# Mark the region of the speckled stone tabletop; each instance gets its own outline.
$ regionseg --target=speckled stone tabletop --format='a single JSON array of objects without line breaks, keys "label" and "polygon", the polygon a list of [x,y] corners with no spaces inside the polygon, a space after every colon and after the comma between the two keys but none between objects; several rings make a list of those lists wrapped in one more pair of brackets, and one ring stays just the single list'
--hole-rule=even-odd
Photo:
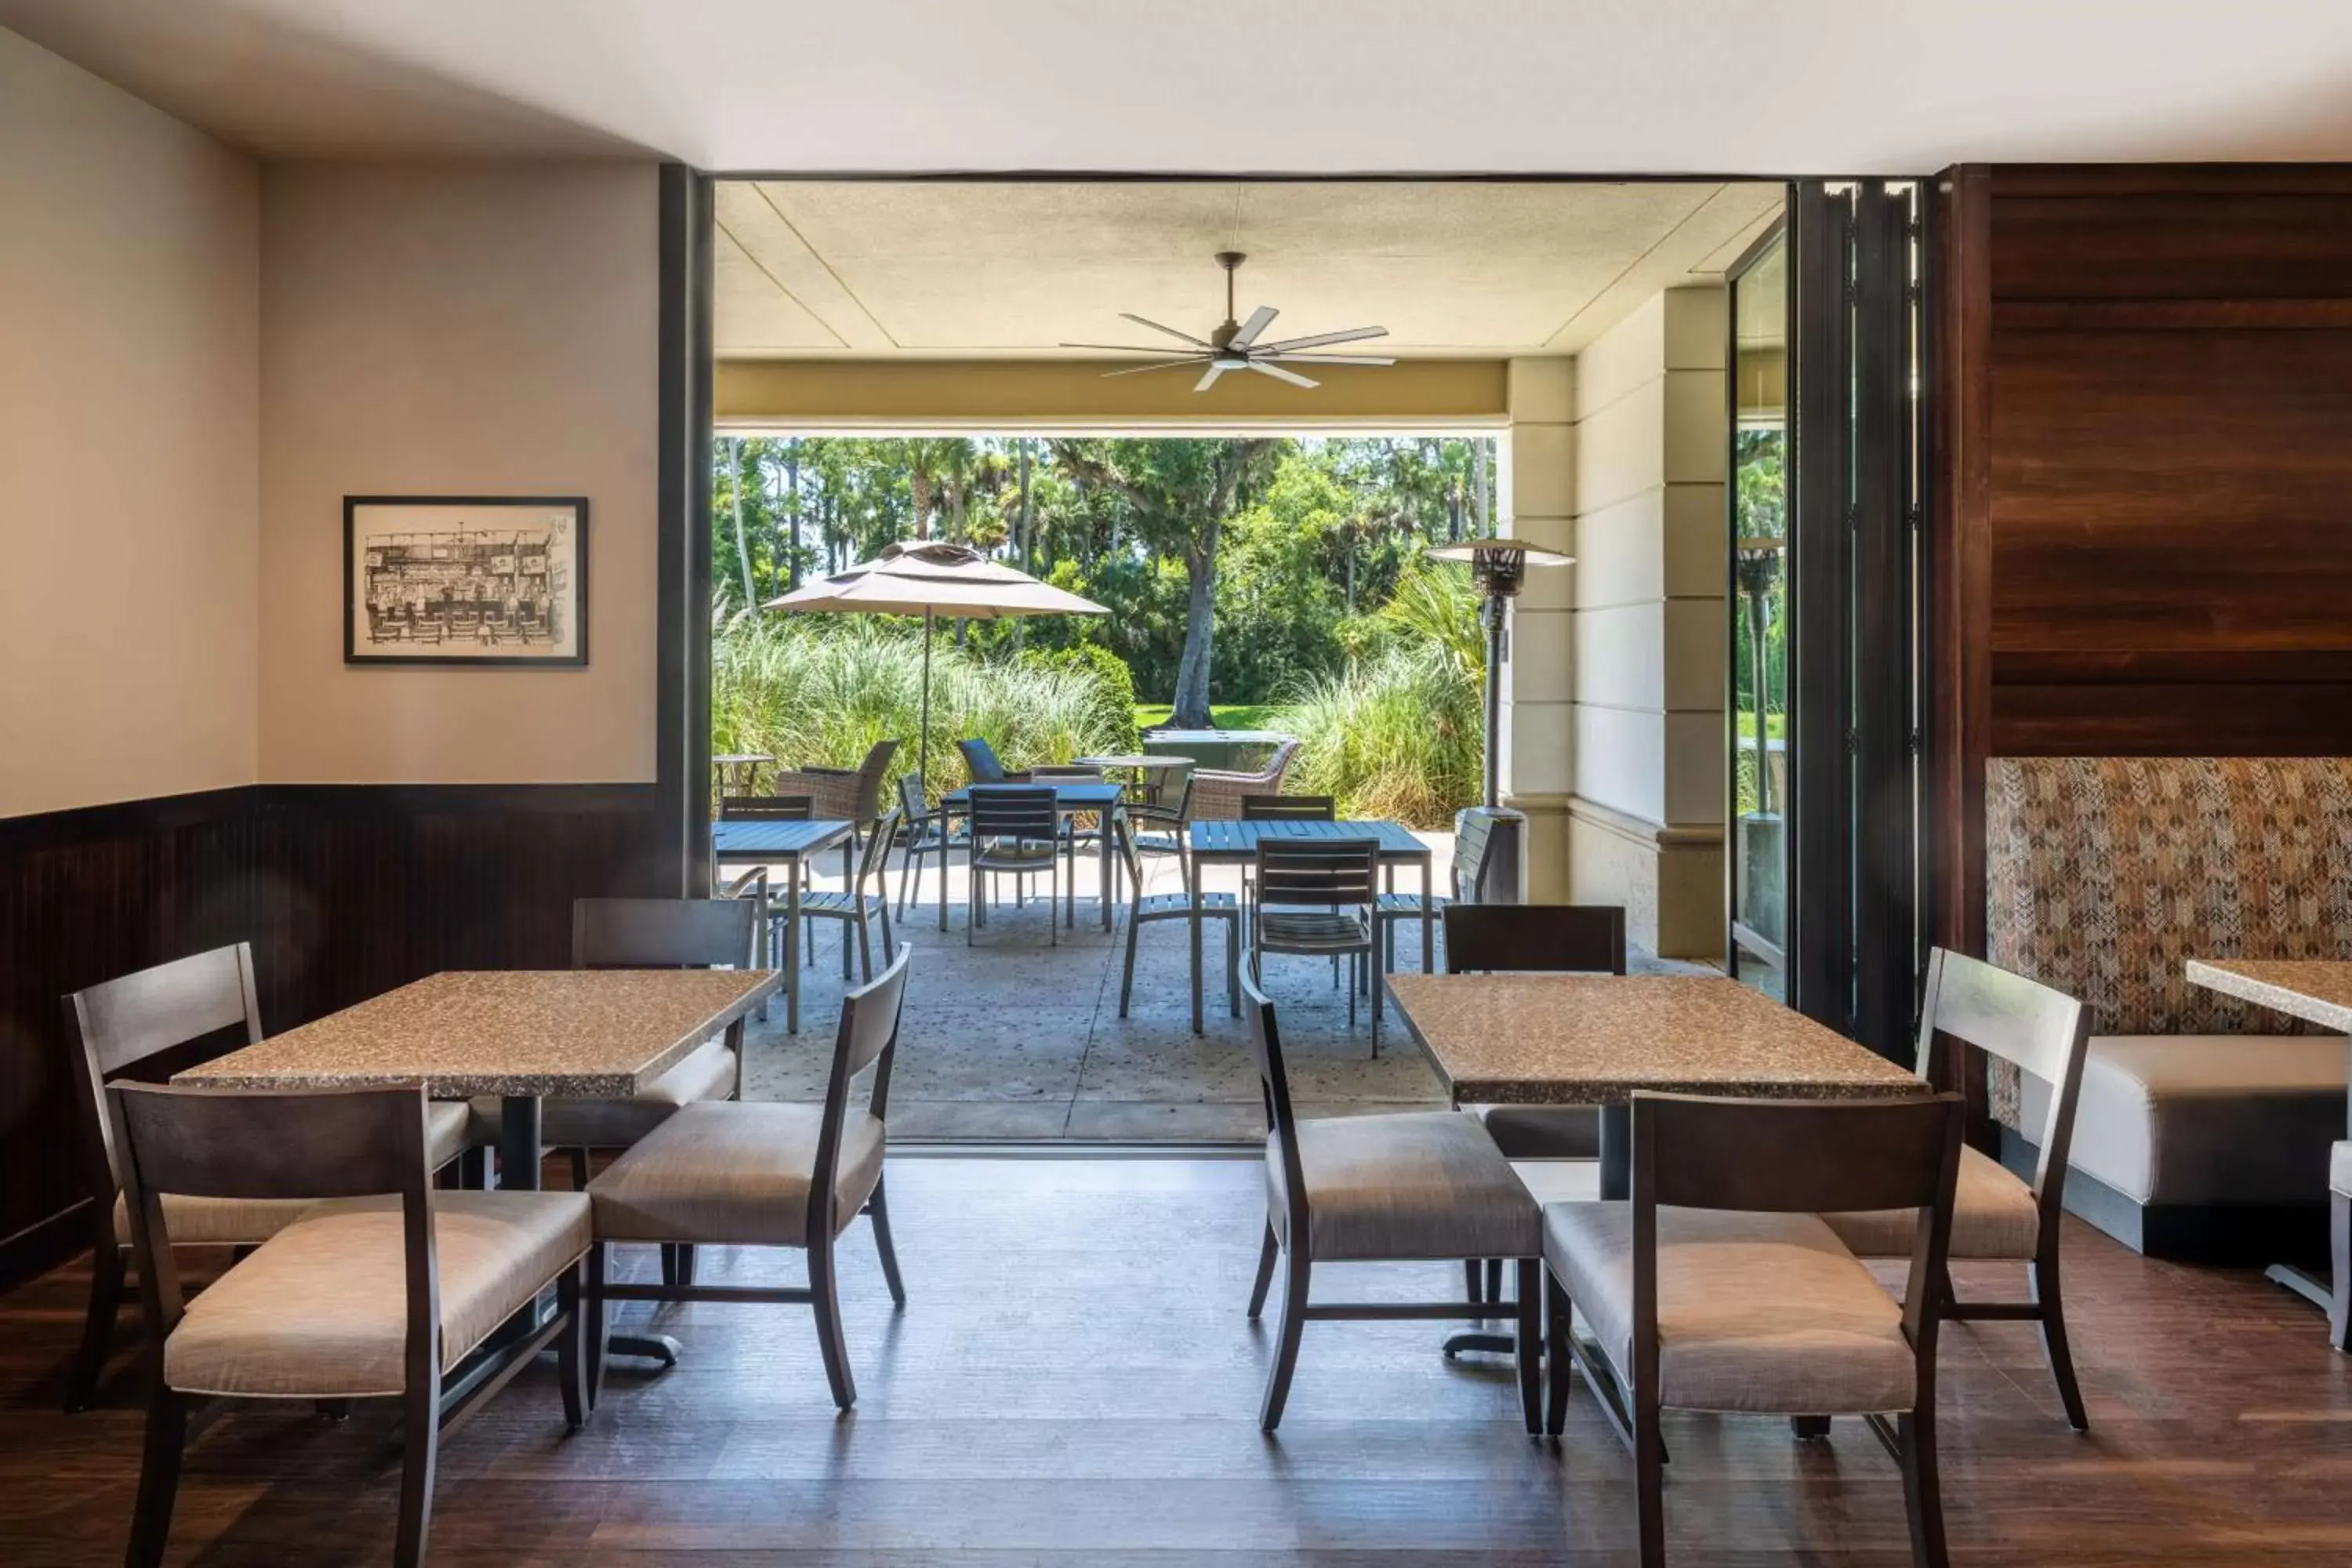
[{"label": "speckled stone tabletop", "polygon": [[2263,961],[2231,960],[2189,960],[2185,966],[2185,977],[2193,984],[2339,1031],[2352,1033],[2352,961]]},{"label": "speckled stone tabletop", "polygon": [[1913,1073],[1749,988],[1720,977],[1528,974],[1431,975],[1399,973],[1386,981],[1397,1010],[1458,1103],[1616,1104],[1642,1090],[1766,1098],[1849,1099],[1902,1095],[1922,1088]]},{"label": "speckled stone tabletop", "polygon": [[773,971],[719,970],[443,972],[175,1075],[174,1083],[220,1088],[327,1089],[421,1081],[433,1096],[504,1095],[627,1098],[639,1092],[716,1032],[744,1015],[777,988],[782,978]]}]

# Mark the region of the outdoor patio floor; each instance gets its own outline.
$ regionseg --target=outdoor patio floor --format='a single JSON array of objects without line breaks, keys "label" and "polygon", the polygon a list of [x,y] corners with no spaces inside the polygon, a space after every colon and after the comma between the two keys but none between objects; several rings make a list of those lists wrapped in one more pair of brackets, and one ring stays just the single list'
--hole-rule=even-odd
[{"label": "outdoor patio floor", "polygon": [[[1227,1009],[1222,925],[1203,925],[1203,1034],[1190,1029],[1184,922],[1147,923],[1141,934],[1129,1016],[1118,1016],[1127,921],[1123,900],[1113,932],[1099,925],[1095,856],[1080,849],[1076,921],[1050,946],[1045,905],[1036,897],[1016,909],[1009,878],[975,944],[966,946],[963,864],[950,868],[949,931],[938,930],[936,871],[927,868],[923,901],[895,929],[916,947],[888,1105],[893,1140],[1138,1142],[1251,1142],[1263,1136],[1265,1120],[1243,1023]],[[1384,1020],[1377,1059],[1372,1053],[1369,999],[1359,996],[1355,1026],[1326,960],[1275,956],[1265,961],[1265,987],[1278,1007],[1294,1097],[1305,1116],[1430,1109],[1446,1102],[1436,1077],[1393,1016]],[[823,1094],[842,988],[839,921],[820,922],[815,962],[804,963],[801,1034],[787,1034],[782,1003],[747,1030],[746,1097],[814,1100]],[[1397,931],[1398,968],[1420,968],[1420,928],[1410,921]],[[1152,891],[1176,892],[1181,884],[1172,859],[1145,862]],[[1211,868],[1212,890],[1238,890],[1238,868]],[[1429,834],[1442,888],[1452,836]],[[839,858],[829,856],[816,885],[839,888]],[[1692,970],[1640,955],[1638,968]],[[1401,870],[1399,890],[1414,889],[1415,872]]]}]

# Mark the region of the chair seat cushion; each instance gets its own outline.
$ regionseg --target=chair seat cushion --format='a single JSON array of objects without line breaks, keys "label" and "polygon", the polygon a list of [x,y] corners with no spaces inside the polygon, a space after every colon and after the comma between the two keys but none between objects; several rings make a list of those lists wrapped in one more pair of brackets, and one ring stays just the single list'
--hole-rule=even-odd
[{"label": "chair seat cushion", "polygon": [[[2030,1259],[2034,1257],[2040,1229],[2038,1206],[2031,1186],[1996,1161],[1971,1148],[1961,1150],[1948,1255],[1957,1258]],[[1863,1258],[1906,1258],[1912,1255],[1918,1211],[1905,1209],[1824,1215],[1821,1216],[1850,1251]]]},{"label": "chair seat cushion", "polygon": [[[1305,1252],[1313,1260],[1377,1260],[1532,1258],[1540,1243],[1538,1206],[1475,1118],[1451,1110],[1319,1119],[1297,1123],[1300,1163],[1306,1184],[1310,1232]],[[1292,1247],[1278,1132],[1267,1137],[1268,1212],[1278,1238]]]},{"label": "chair seat cushion", "polygon": [[[543,1144],[556,1148],[624,1148],[636,1142],[685,1105],[727,1098],[734,1090],[738,1077],[735,1055],[722,1038],[708,1042],[656,1079],[641,1096],[613,1100],[548,1098],[541,1104],[541,1137]],[[476,1126],[494,1145],[503,1109],[498,1097],[481,1097],[472,1101]]]},{"label": "chair seat cushion", "polygon": [[[265,1241],[316,1206],[312,1199],[236,1199],[195,1197],[166,1194],[162,1200],[166,1232],[174,1245],[253,1245]],[[466,1101],[427,1101],[427,1168],[436,1169],[477,1142]],[[131,1238],[126,1198],[118,1194],[114,1208],[113,1233],[119,1242],[128,1246]]]},{"label": "chair seat cushion", "polygon": [[[1657,1302],[1661,1404],[1676,1408],[1792,1414],[1858,1414],[1909,1410],[1916,1398],[1916,1361],[1902,1328],[1900,1307],[1817,1216],[1660,1208],[1658,1215]],[[1549,1204],[1543,1211],[1544,1257],[1622,1377],[1632,1373],[1633,1266],[1631,1205],[1623,1202]]]},{"label": "chair seat cushion", "polygon": [[[2088,1042],[2069,1163],[2137,1204],[2201,1205],[2312,1204],[2318,1200],[2331,1147],[2345,1132],[2347,1043],[2341,1036],[2095,1036]],[[2037,1145],[2046,1123],[2049,1086],[2028,1074],[2021,1086],[2021,1127]]]},{"label": "chair seat cushion", "polygon": [[[163,1371],[167,1386],[186,1393],[289,1398],[369,1397],[403,1392],[406,1331],[405,1258],[400,1199],[392,1196],[324,1204],[280,1231],[194,1298],[164,1346]],[[577,1193],[436,1191],[432,1195],[445,1371],[454,1366],[592,1245],[589,1200]]]},{"label": "chair seat cushion", "polygon": [[[686,1106],[590,1183],[597,1236],[604,1240],[803,1247],[808,1245],[808,1209],[822,1120],[822,1108],[814,1104],[740,1101]],[[845,1127],[834,1188],[838,1234],[859,1213],[880,1178],[886,1149],[885,1124],[866,1113],[851,1111]]]},{"label": "chair seat cushion", "polygon": [[1257,923],[1260,945],[1267,948],[1279,947],[1343,948],[1364,945],[1370,939],[1363,921],[1352,913],[1270,909],[1261,910]]},{"label": "chair seat cushion", "polygon": [[1504,1154],[1510,1159],[1598,1159],[1600,1152],[1600,1119],[1597,1108],[1587,1106],[1496,1105],[1473,1109]]},{"label": "chair seat cushion", "polygon": [[2330,1191],[2336,1194],[2352,1196],[2352,1142],[2338,1142],[2333,1147],[2330,1164]]}]

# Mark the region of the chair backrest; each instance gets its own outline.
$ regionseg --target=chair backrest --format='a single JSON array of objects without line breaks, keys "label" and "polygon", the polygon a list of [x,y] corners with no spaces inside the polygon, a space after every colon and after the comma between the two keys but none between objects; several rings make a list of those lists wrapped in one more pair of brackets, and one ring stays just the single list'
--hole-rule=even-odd
[{"label": "chair backrest", "polygon": [[1904,1304],[1905,1327],[1924,1357],[1931,1359],[1936,1309],[1942,1288],[1964,1121],[1964,1102],[1957,1093],[1861,1101],[1764,1100],[1642,1093],[1633,1099],[1632,1184],[1636,1334],[1648,1323],[1654,1354],[1656,1211],[1661,1206],[1783,1214],[1916,1209],[1918,1216]]},{"label": "chair backrest", "polygon": [[182,958],[88,987],[63,998],[67,1024],[81,1045],[82,1070],[75,1080],[87,1121],[94,1129],[103,1168],[93,1173],[92,1189],[105,1224],[110,1227],[114,1196],[125,1182],[117,1127],[106,1093],[109,1079],[149,1058],[242,1024],[245,1045],[263,1038],[249,943],[241,942]]},{"label": "chair backrest", "polygon": [[2034,1188],[2043,1212],[2042,1227],[2053,1243],[2091,1024],[2087,1007],[2065,993],[1979,960],[1937,948],[1931,951],[1923,995],[1916,1061],[1918,1074],[1931,1085],[1957,1081],[1959,1072],[1943,1055],[1938,1041],[1948,1037],[2046,1081],[2051,1087],[2046,1121],[2041,1133]]},{"label": "chair backrest", "polygon": [[956,744],[965,762],[970,780],[974,784],[989,784],[1004,782],[1005,771],[986,739],[973,738],[957,741]]},{"label": "chair backrest", "polygon": [[1259,774],[1264,780],[1278,787],[1286,774],[1287,769],[1303,744],[1297,738],[1290,738],[1280,742]]},{"label": "chair backrest", "polygon": [[872,822],[878,814],[884,778],[887,768],[900,744],[897,739],[887,739],[875,742],[856,772],[856,800],[853,819],[860,823]]},{"label": "chair backrest", "polygon": [[1241,820],[1289,820],[1336,821],[1336,798],[1327,795],[1245,795],[1241,802]]},{"label": "chair backrest", "polygon": [[895,805],[876,821],[866,838],[860,855],[853,891],[862,893],[868,878],[878,874],[887,875],[887,858],[898,826],[906,819],[902,806]]},{"label": "chair backrest", "polygon": [[814,818],[814,797],[806,795],[740,795],[725,797],[719,802],[720,819],[806,821]]},{"label": "chair backrest", "polygon": [[1443,910],[1446,970],[1447,973],[1531,972],[1588,973],[1623,975],[1627,967],[1625,910],[1615,905],[1486,905],[1456,903]]},{"label": "chair backrest", "polygon": [[969,836],[976,843],[983,839],[1017,839],[1051,842],[1058,833],[1058,815],[1053,787],[1014,784],[1011,785],[974,785],[967,792]]},{"label": "chair backrest", "polygon": [[107,1089],[110,1116],[121,1134],[124,1183],[142,1289],[150,1312],[150,1363],[160,1368],[162,1342],[181,1319],[184,1302],[161,1198],[163,1194],[241,1200],[354,1198],[397,1194],[402,1198],[406,1262],[410,1376],[418,1376],[437,1352],[437,1285],[427,1192],[425,1099],[421,1085],[324,1092],[194,1089],[118,1082]]},{"label": "chair backrest", "polygon": [[926,795],[924,776],[919,772],[910,772],[901,775],[898,783],[899,808],[904,820],[911,825],[926,821],[930,814]]},{"label": "chair backrest", "polygon": [[752,901],[740,898],[700,900],[598,898],[573,900],[572,968],[751,968],[760,910]]},{"label": "chair backrest", "polygon": [[1187,763],[1177,768],[1164,771],[1156,784],[1147,786],[1157,790],[1146,802],[1153,811],[1171,816],[1177,822],[1190,822],[1192,816],[1194,784],[1194,767]]},{"label": "chair backrest", "polygon": [[835,1179],[853,1079],[869,1066],[876,1066],[867,1110],[877,1120],[886,1120],[897,1037],[912,949],[902,944],[895,960],[874,980],[845,993],[826,1089],[809,1200],[807,1234],[813,1244],[818,1237],[837,1235],[845,1219],[835,1211]]},{"label": "chair backrest", "polygon": [[1286,1234],[1303,1257],[1307,1235],[1307,1186],[1297,1144],[1296,1110],[1290,1097],[1275,1006],[1246,971],[1240,977],[1253,1061],[1261,1081],[1262,1096],[1271,1134],[1269,1157],[1281,1162],[1289,1223]]},{"label": "chair backrest", "polygon": [[1378,898],[1378,840],[1373,838],[1285,838],[1267,837],[1257,840],[1255,863],[1256,899],[1260,906],[1305,905],[1321,907],[1375,904]]},{"label": "chair backrest", "polygon": [[1484,902],[1489,858],[1494,845],[1493,826],[1495,818],[1490,813],[1466,811],[1457,815],[1454,849],[1450,868],[1451,896],[1457,901]]}]

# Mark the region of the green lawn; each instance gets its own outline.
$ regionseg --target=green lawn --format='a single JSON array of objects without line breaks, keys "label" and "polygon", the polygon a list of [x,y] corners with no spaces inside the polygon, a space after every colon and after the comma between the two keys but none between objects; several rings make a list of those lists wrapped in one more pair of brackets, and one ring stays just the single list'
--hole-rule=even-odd
[{"label": "green lawn", "polygon": [[[1246,704],[1243,705],[1212,705],[1213,727],[1234,730],[1262,730],[1271,728],[1277,707],[1272,704]],[[1172,715],[1172,706],[1166,704],[1138,704],[1134,710],[1139,729],[1167,723]]]}]

